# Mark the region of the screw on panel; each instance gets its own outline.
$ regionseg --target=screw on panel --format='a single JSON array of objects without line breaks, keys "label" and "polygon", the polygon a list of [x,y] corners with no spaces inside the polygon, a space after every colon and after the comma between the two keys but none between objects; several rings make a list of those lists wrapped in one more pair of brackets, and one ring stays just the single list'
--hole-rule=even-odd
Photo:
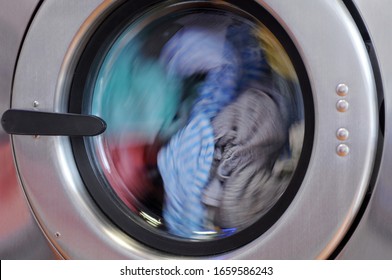
[{"label": "screw on panel", "polygon": [[58,232],[56,232],[55,235],[56,238],[58,238],[62,235]]},{"label": "screw on panel", "polygon": [[33,107],[35,108],[39,106],[39,102],[37,101],[33,101]]},{"label": "screw on panel", "polygon": [[349,106],[349,105],[348,101],[347,101],[343,99],[342,99],[337,102],[336,107],[339,112],[346,112],[348,110]]},{"label": "screw on panel", "polygon": [[338,140],[344,141],[348,139],[349,137],[349,131],[345,128],[340,128],[339,130],[338,128],[336,135]]},{"label": "screw on panel", "polygon": [[340,144],[339,146],[338,144],[337,150],[337,154],[342,157],[344,157],[348,155],[350,151],[349,147],[345,144]]},{"label": "screw on panel", "polygon": [[339,84],[336,89],[337,94],[340,96],[346,96],[348,93],[349,89],[347,85],[345,84]]}]

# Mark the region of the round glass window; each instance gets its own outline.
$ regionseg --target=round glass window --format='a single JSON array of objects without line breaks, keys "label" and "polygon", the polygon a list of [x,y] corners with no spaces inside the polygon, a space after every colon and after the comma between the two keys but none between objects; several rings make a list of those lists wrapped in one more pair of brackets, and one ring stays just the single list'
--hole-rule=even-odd
[{"label": "round glass window", "polygon": [[161,7],[149,10],[136,19],[130,20],[112,36],[110,43],[96,55],[90,69],[90,82],[84,92],[82,111],[101,117],[108,125],[104,134],[86,140],[86,150],[95,174],[115,203],[121,204],[126,217],[149,232],[169,238],[186,241],[217,241],[243,232],[269,213],[287,190],[296,171],[303,147],[305,115],[303,96],[296,70],[288,53],[272,31],[254,17],[232,6],[226,8],[193,4],[189,6],[174,5],[165,10]]}]

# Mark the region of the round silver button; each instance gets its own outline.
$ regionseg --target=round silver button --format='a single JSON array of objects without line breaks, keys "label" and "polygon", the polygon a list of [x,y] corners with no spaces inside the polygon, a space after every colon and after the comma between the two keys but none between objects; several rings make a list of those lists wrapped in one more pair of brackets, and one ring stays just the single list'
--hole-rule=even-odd
[{"label": "round silver button", "polygon": [[336,89],[337,94],[340,96],[346,96],[348,93],[349,89],[347,85],[345,84],[339,84]]},{"label": "round silver button", "polygon": [[349,131],[345,128],[340,128],[339,130],[338,128],[336,135],[337,135],[337,139],[343,141],[347,140],[349,137]]},{"label": "round silver button", "polygon": [[348,155],[350,151],[349,147],[345,144],[340,144],[339,146],[338,144],[337,150],[337,154],[342,157],[344,157]]},{"label": "round silver button", "polygon": [[349,106],[349,104],[347,100],[342,99],[338,101],[336,106],[338,111],[341,112],[346,112],[348,110]]}]

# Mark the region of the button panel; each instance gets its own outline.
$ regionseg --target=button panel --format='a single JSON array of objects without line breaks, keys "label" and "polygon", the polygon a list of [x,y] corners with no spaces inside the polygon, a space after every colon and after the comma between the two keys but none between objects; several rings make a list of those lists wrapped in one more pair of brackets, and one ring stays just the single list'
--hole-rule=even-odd
[{"label": "button panel", "polygon": [[[342,141],[347,141],[349,137],[349,132],[347,128],[342,127],[338,129],[337,128],[336,135],[337,140]],[[342,143],[337,145],[336,152],[340,157],[344,157],[349,154],[350,150],[349,146],[345,143]],[[348,111],[350,103],[345,99],[339,99],[336,104],[336,107],[339,112],[344,113]],[[349,91],[349,87],[344,83],[339,83],[336,88],[336,92],[338,96],[343,97],[347,96]]]}]

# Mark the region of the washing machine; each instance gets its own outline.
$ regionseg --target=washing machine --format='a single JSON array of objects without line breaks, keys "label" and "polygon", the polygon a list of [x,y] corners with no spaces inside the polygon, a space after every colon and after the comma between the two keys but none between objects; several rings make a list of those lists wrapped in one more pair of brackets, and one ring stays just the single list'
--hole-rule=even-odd
[{"label": "washing machine", "polygon": [[385,0],[298,0],[292,1],[270,0],[248,1],[230,0],[145,0],[31,0],[11,1],[1,0],[0,4],[1,120],[0,137],[2,164],[0,171],[1,209],[0,255],[2,259],[375,259],[392,259],[391,186],[392,149],[389,122],[392,118],[392,59],[389,55],[392,37],[388,28],[392,23],[389,14],[391,3]]}]

